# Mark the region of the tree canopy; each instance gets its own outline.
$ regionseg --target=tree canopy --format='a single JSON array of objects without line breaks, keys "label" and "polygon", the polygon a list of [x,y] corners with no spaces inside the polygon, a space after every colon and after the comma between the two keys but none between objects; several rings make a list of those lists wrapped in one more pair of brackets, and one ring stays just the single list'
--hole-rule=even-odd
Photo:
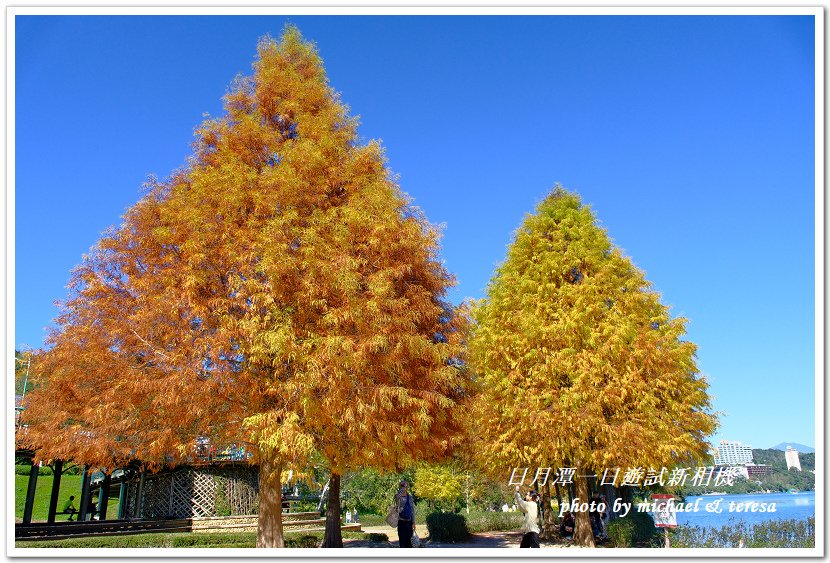
[{"label": "tree canopy", "polygon": [[145,197],[127,211],[122,226],[107,233],[71,275],[70,292],[38,363],[41,387],[27,415],[28,438],[41,458],[69,458],[112,469],[131,459],[160,464],[186,461],[198,439],[245,444],[260,467],[260,546],[282,546],[279,491],[281,470],[317,450],[336,474],[355,466],[400,467],[419,458],[438,458],[448,452],[461,426],[455,411],[467,394],[466,377],[460,363],[466,315],[444,302],[445,290],[455,282],[438,260],[438,232],[400,190],[388,169],[379,142],[358,143],[357,122],[330,86],[317,50],[290,26],[280,40],[261,39],[251,76],[237,78],[225,98],[225,116],[207,120],[197,129],[194,151],[186,166],[165,180],[150,179]]},{"label": "tree canopy", "polygon": [[683,460],[703,457],[709,448],[705,438],[714,431],[716,420],[711,410],[706,380],[698,375],[694,344],[684,340],[686,319],[672,317],[640,270],[614,246],[591,212],[577,196],[557,186],[524,221],[517,231],[503,264],[498,268],[487,289],[487,296],[474,308],[475,326],[469,342],[469,361],[481,384],[481,395],[474,405],[471,429],[475,451],[482,465],[494,473],[509,474],[511,467],[577,467],[581,473],[620,467],[669,467]]},{"label": "tree canopy", "polygon": [[419,464],[415,470],[413,490],[418,497],[432,501],[443,503],[454,501],[461,496],[467,475],[450,464]]}]

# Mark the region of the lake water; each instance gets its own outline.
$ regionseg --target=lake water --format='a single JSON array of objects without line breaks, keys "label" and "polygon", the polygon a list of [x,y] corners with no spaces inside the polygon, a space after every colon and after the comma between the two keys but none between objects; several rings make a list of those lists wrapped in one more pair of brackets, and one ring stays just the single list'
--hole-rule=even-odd
[{"label": "lake water", "polygon": [[[699,512],[677,512],[677,522],[679,526],[688,525],[707,527],[720,527],[731,522],[743,522],[750,525],[776,519],[786,520],[791,519],[805,520],[815,516],[815,491],[799,492],[798,493],[736,494],[693,496],[686,497],[686,504],[698,502]],[[759,511],[753,512],[747,510],[753,503],[758,503]],[[762,502],[769,509],[774,506],[775,511],[760,512]],[[722,512],[706,511],[707,506],[714,510],[719,508]],[[734,503],[735,511],[730,511],[730,504]],[[736,511],[739,507],[744,510],[740,512]]]}]

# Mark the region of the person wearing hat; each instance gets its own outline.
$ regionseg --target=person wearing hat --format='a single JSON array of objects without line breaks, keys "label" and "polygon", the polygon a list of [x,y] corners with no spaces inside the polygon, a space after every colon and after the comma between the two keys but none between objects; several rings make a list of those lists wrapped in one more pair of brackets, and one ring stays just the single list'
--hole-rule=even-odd
[{"label": "person wearing hat", "polygon": [[398,530],[399,544],[401,548],[412,548],[412,538],[416,528],[415,517],[415,509],[414,500],[411,494],[409,494],[409,484],[405,479],[399,482],[399,489],[395,498],[398,514]]},{"label": "person wearing hat", "polygon": [[538,522],[538,494],[533,490],[529,490],[523,500],[520,493],[520,486],[516,485],[516,502],[519,508],[524,514],[524,528],[525,532],[520,545],[521,548],[540,548],[539,537],[540,530]]}]

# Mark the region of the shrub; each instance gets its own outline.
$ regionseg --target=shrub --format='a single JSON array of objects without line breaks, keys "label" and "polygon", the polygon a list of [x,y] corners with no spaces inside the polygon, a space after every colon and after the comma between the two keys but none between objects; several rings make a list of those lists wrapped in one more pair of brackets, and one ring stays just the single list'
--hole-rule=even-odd
[{"label": "shrub", "polygon": [[251,533],[217,532],[219,533],[203,534],[196,533],[186,534],[179,534],[171,535],[169,542],[172,547],[228,547],[251,547],[251,543],[255,544],[255,534]]},{"label": "shrub", "polygon": [[453,513],[435,512],[428,515],[426,519],[426,524],[428,529],[430,541],[452,543],[466,540],[469,536],[466,520],[462,515]]},{"label": "shrub", "polygon": [[634,525],[633,536],[633,546],[638,547],[647,547],[658,544],[660,540],[660,533],[655,526],[654,518],[648,512],[634,512],[627,517],[631,517]]},{"label": "shrub", "polygon": [[305,534],[301,535],[285,535],[285,547],[298,548],[315,548],[319,546],[323,539],[322,535],[310,534]]},{"label": "shrub", "polygon": [[634,544],[634,531],[635,525],[631,518],[627,517],[621,518],[617,518],[609,522],[607,528],[607,533],[609,540],[610,546],[619,548],[632,547]]},{"label": "shrub", "polygon": [[671,546],[681,548],[731,548],[738,547],[742,538],[746,548],[815,548],[815,520],[812,516],[806,520],[772,520],[749,526],[743,522],[733,521],[718,528],[706,528],[698,526],[682,526],[675,529],[671,537]]},{"label": "shrub", "polygon": [[609,522],[607,529],[610,544],[614,547],[650,547],[658,544],[660,540],[660,534],[654,525],[654,521],[652,517],[649,513],[642,512],[633,512],[623,518],[618,518]]},{"label": "shrub", "polygon": [[225,493],[224,487],[225,483],[225,479],[214,477],[214,481],[216,485],[215,508],[215,512],[216,516],[230,516],[232,513],[231,505]]},{"label": "shrub", "polygon": [[361,531],[343,531],[341,535],[343,539],[350,539],[367,540],[373,542],[384,542],[389,540],[388,535],[384,533],[372,533]]},{"label": "shrub", "polygon": [[[15,474],[20,475],[30,475],[32,466],[28,464],[15,465]],[[51,467],[45,465],[39,468],[38,476],[48,476],[53,475],[53,471]]]},{"label": "shrub", "polygon": [[369,513],[361,513],[359,516],[360,523],[366,526],[389,526],[385,521],[385,515],[381,515]]},{"label": "shrub", "polygon": [[523,513],[519,512],[472,512],[466,515],[467,526],[470,533],[477,533],[493,531],[504,531],[513,530],[521,527],[523,523]]}]

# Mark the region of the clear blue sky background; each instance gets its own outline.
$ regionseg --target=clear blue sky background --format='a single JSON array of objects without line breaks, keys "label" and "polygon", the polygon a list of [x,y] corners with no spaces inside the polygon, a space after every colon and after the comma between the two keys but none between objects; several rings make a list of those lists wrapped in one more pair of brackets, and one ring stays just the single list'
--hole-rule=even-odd
[{"label": "clear blue sky background", "polygon": [[[787,440],[815,446],[814,293],[814,31],[811,17],[290,17],[307,38],[317,42],[332,84],[362,121],[361,136],[382,139],[399,182],[434,223],[444,223],[443,257],[460,282],[450,298],[480,297],[521,220],[557,181],[582,195],[619,246],[644,270],[674,314],[689,318],[689,339],[699,344],[699,365],[710,381],[716,409],[724,413],[716,440],[731,439],[765,448]],[[268,33],[278,36],[288,19],[281,17],[40,17],[16,18],[15,344],[39,347],[56,310],[52,301],[64,298],[70,269],[139,196],[146,175],[165,176],[184,163],[203,113],[222,114],[221,97],[235,75],[250,72],[258,37]]]}]

